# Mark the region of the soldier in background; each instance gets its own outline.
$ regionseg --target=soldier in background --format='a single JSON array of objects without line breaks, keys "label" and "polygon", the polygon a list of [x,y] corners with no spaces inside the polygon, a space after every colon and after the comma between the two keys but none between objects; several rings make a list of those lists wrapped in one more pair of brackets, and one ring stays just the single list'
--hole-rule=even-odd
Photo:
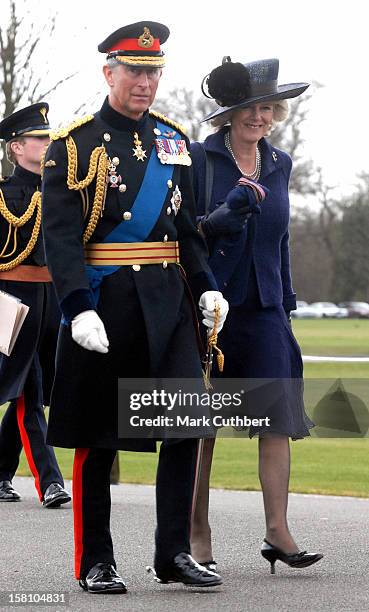
[{"label": "soldier in background", "polygon": [[21,500],[20,496],[12,487],[12,480],[18,466],[20,454],[23,446],[40,500],[45,508],[55,508],[69,501],[71,497],[64,489],[64,482],[52,447],[46,444],[46,422],[43,405],[48,405],[54,372],[54,361],[60,314],[50,276],[46,267],[40,226],[41,218],[41,158],[49,141],[48,104],[42,102],[30,106],[12,114],[0,123],[0,138],[5,140],[8,158],[15,166],[13,174],[0,182],[0,289],[18,298],[30,308],[10,357],[0,354],[0,405],[10,401],[0,425],[0,501],[9,502]]}]

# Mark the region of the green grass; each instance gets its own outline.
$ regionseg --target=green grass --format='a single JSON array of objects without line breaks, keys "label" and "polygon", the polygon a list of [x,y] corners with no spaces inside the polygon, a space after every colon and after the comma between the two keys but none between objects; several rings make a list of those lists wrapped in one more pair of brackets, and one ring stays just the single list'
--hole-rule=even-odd
[{"label": "green grass", "polygon": [[294,319],[292,324],[294,333],[300,344],[303,353],[307,355],[352,356],[356,355],[369,356],[369,319],[346,319],[342,320],[330,319],[308,320]]},{"label": "green grass", "polygon": [[[317,439],[311,438],[291,443],[292,465],[290,489],[292,492],[358,496],[369,497],[369,439]],[[261,490],[258,478],[258,440],[232,438],[225,439],[219,438],[216,444],[211,483],[211,487],[227,489],[248,490]],[[120,473],[122,482],[145,484],[154,484],[156,475],[157,455],[146,453],[136,453],[120,452]],[[56,449],[57,458],[64,477],[70,480],[72,473],[73,451],[65,449]],[[18,475],[26,476],[30,475],[23,453]]]},{"label": "green grass", "polygon": [[304,363],[304,377],[307,378],[363,378],[369,379],[369,363],[346,363],[342,362],[332,363]]},{"label": "green grass", "polygon": [[[369,438],[361,439],[345,439],[339,438],[321,439],[313,437],[291,443],[292,456],[291,491],[296,492],[369,497]],[[369,320],[295,320],[293,324],[294,332],[305,354],[336,355],[369,355]],[[246,490],[259,490],[258,471],[258,440],[234,438],[219,438],[216,443],[211,485],[218,488]],[[152,454],[120,452],[120,469],[122,482],[150,484],[155,482],[157,455]],[[305,365],[305,378],[352,378],[369,379],[369,364],[351,363],[314,363]],[[73,451],[62,449],[56,449],[58,461],[65,478],[70,479],[72,475]],[[18,475],[30,475],[28,466],[22,453]],[[362,380],[361,384],[365,386],[366,382]]]}]

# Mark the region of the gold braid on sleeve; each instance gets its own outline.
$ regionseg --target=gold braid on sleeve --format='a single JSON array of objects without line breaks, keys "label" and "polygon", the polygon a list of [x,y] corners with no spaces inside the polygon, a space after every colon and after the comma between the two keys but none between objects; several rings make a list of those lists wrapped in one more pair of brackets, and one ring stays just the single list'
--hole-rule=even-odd
[{"label": "gold braid on sleeve", "polygon": [[[0,213],[9,224],[9,230],[11,227],[15,228],[15,235],[18,228],[23,226],[30,220],[36,210],[35,220],[30,239],[22,252],[10,262],[4,264],[0,264],[0,271],[7,271],[12,269],[23,262],[31,253],[35,246],[40,233],[41,221],[41,192],[37,191],[34,193],[26,210],[21,217],[17,217],[10,212],[6,204],[2,191],[0,190]],[[10,235],[8,235],[7,243],[1,253],[0,257],[7,257],[4,252],[9,241]],[[11,254],[16,250],[14,248]]]}]

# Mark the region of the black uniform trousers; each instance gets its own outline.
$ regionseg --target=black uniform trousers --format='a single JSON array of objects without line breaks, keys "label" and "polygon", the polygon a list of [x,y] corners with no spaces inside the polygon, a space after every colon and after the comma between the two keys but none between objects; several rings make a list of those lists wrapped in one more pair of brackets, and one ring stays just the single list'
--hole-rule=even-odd
[{"label": "black uniform trousers", "polygon": [[36,353],[27,375],[22,395],[11,401],[0,424],[0,480],[12,480],[18,467],[20,455],[23,446],[27,461],[35,480],[35,486],[41,501],[43,500],[43,494],[51,483],[58,483],[64,487],[64,482],[55,456],[54,449],[46,444],[46,438],[47,424],[44,412],[42,392],[42,372],[38,356]]},{"label": "black uniform trousers", "polygon": [[[110,472],[116,452],[114,449],[94,449],[76,449],[74,462],[73,477],[74,540],[75,546],[75,575],[77,579],[85,578],[92,566],[100,562],[110,563],[116,566],[114,557],[112,540],[110,532],[110,512],[111,508],[110,487]],[[190,522],[193,496],[194,478],[197,456],[198,441],[192,439],[164,441],[161,445],[157,472],[156,495],[157,527],[155,537],[156,543],[155,566],[157,571],[164,568],[180,551],[190,553]]]}]

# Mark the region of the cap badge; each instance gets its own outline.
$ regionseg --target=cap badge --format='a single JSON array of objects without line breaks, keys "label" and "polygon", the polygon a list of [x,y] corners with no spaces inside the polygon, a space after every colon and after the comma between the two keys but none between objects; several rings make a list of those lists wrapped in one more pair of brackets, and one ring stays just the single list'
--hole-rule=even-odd
[{"label": "cap badge", "polygon": [[43,108],[40,108],[40,113],[42,116],[45,124],[49,123],[48,122],[47,117],[47,109],[45,107],[41,107]]},{"label": "cap badge", "polygon": [[140,35],[138,39],[138,45],[144,49],[148,49],[152,47],[154,43],[154,38],[151,34],[149,28],[145,26],[144,29],[143,34]]}]

